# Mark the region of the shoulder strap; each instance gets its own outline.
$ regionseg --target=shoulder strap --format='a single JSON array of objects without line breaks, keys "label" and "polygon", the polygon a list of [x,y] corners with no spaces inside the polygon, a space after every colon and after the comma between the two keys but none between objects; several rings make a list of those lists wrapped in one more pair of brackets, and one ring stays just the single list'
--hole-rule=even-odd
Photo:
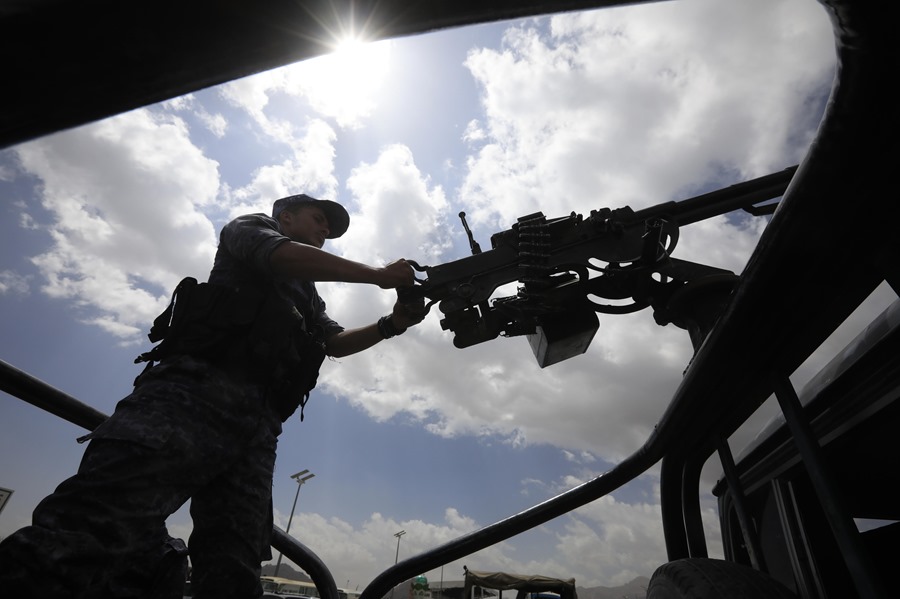
[{"label": "shoulder strap", "polygon": [[[154,321],[148,335],[149,340],[154,343],[164,340],[169,332],[170,328],[177,326],[173,321],[174,308],[177,302],[182,301],[186,301],[191,292],[197,284],[197,280],[192,277],[185,277],[177,286],[173,293],[168,306]],[[149,351],[141,354],[135,359],[135,363],[146,362],[150,362],[149,367],[155,359],[156,360],[162,350],[162,343]]]}]

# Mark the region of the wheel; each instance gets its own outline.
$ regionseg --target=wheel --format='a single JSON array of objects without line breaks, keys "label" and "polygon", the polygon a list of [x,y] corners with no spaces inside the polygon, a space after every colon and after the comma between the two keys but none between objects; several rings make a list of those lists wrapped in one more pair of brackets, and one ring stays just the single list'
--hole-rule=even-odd
[{"label": "wheel", "polygon": [[743,565],[728,561],[711,559],[690,558],[670,562],[659,567],[652,576],[647,591],[647,599],[796,599],[796,595],[783,585],[766,574]]}]

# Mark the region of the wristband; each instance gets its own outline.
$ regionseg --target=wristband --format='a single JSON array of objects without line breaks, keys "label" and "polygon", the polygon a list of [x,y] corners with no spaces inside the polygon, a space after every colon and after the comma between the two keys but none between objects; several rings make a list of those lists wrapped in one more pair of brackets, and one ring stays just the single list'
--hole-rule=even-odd
[{"label": "wristband", "polygon": [[391,319],[391,314],[380,318],[377,323],[378,330],[381,336],[386,339],[402,334],[407,329],[398,330]]}]

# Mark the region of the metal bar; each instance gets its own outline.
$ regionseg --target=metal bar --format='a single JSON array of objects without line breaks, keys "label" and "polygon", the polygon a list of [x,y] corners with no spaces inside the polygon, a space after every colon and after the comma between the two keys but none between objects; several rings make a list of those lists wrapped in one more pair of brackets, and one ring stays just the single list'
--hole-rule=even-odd
[{"label": "metal bar", "polygon": [[860,596],[864,598],[879,598],[888,596],[875,572],[859,533],[853,522],[841,489],[836,483],[825,461],[811,425],[805,417],[801,403],[787,376],[773,376],[772,381],[775,394],[793,438],[842,554]]},{"label": "metal bar", "polygon": [[0,361],[0,390],[29,403],[69,422],[89,430],[93,430],[107,419],[107,415],[83,403],[71,396],[24,372],[1,360]]},{"label": "metal bar", "polygon": [[771,481],[770,485],[780,521],[784,538],[799,596],[805,598],[816,599],[828,597],[814,556],[814,551],[802,521],[801,510],[794,487],[791,483],[786,483],[776,478]]},{"label": "metal bar", "polygon": [[752,525],[746,504],[746,500],[731,451],[727,439],[721,439],[718,448],[718,454],[723,467],[724,475],[731,493],[735,511],[752,566],[757,570],[764,570],[763,554],[759,546],[758,536]]},{"label": "metal bar", "polygon": [[690,552],[684,527],[683,512],[681,503],[682,463],[672,455],[667,455],[662,459],[660,474],[660,499],[663,529],[668,559],[671,561],[690,557]]},{"label": "metal bar", "polygon": [[699,484],[702,467],[708,456],[704,455],[703,457],[686,460],[682,472],[682,480],[681,487],[682,499],[681,503],[684,526],[690,557],[695,558],[708,558],[708,551],[702,521],[700,506],[700,495]]},{"label": "metal bar", "polygon": [[290,536],[275,525],[273,529],[272,546],[286,556],[308,574],[314,583],[322,599],[340,599],[336,584],[331,573],[320,558],[310,549]]}]

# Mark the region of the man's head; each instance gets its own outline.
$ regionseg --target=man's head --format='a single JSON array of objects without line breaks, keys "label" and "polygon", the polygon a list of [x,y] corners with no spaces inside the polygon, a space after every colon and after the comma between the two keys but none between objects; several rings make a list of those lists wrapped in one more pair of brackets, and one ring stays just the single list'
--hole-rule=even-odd
[{"label": "man's head", "polygon": [[343,206],[333,201],[316,199],[304,194],[299,194],[279,199],[273,205],[272,217],[279,221],[285,234],[295,240],[320,247],[324,243],[324,239],[332,239],[337,238],[344,234],[349,226],[349,214]]}]

